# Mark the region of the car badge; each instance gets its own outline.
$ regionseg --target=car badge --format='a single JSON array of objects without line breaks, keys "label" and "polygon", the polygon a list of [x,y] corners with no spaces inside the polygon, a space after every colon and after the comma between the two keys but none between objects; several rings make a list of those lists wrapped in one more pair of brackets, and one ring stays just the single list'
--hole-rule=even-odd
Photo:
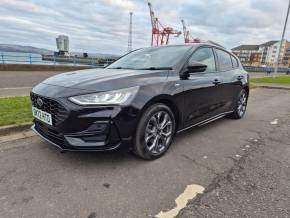
[{"label": "car badge", "polygon": [[43,100],[41,98],[37,98],[37,103],[39,107],[42,107],[43,103]]}]

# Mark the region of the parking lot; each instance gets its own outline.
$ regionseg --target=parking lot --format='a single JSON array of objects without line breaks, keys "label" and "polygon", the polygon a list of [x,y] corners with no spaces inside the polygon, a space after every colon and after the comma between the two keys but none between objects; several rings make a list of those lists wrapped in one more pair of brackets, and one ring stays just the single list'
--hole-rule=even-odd
[{"label": "parking lot", "polygon": [[[87,153],[61,153],[56,149],[35,136],[24,139],[7,142],[0,144],[0,217],[109,217],[113,218],[128,217],[153,217],[161,211],[165,211],[174,208],[176,199],[185,189],[189,185],[199,185],[205,188],[204,194],[198,196],[199,201],[194,202],[185,210],[181,212],[180,217],[193,217],[197,216],[222,217],[239,213],[233,205],[229,204],[231,198],[245,203],[243,213],[248,216],[253,217],[257,211],[262,210],[259,214],[268,214],[267,210],[272,211],[271,206],[278,204],[283,208],[274,215],[278,216],[289,215],[289,206],[290,193],[289,182],[290,178],[289,167],[290,109],[290,91],[284,90],[254,89],[251,93],[247,114],[243,120],[233,120],[226,118],[202,127],[190,130],[177,136],[168,153],[162,158],[155,161],[143,161],[130,154],[122,152]],[[240,181],[240,186],[243,187],[243,176],[238,176],[241,170],[252,170],[253,165],[259,170],[267,172],[267,178],[262,175],[252,182],[258,193],[262,193],[260,197],[265,200],[260,204],[251,204],[251,191],[244,193],[232,188],[234,183],[228,183],[228,175],[236,175],[234,181]],[[272,189],[263,186],[261,182],[266,179],[283,175],[283,180],[279,180],[279,184],[272,182]],[[264,161],[269,159],[275,160],[275,165]],[[258,175],[256,171],[251,171],[253,175]],[[235,205],[239,205],[239,201],[234,201]],[[254,165],[255,161],[262,163]],[[248,163],[249,158],[253,164]]]}]

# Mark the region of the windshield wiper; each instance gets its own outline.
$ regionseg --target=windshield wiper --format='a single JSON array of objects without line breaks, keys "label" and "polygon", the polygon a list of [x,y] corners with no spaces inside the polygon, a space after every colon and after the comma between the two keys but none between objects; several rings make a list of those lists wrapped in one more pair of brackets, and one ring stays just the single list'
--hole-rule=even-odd
[{"label": "windshield wiper", "polygon": [[137,70],[172,70],[172,67],[150,67],[146,68],[141,68]]},{"label": "windshield wiper", "polygon": [[135,69],[133,68],[118,67],[115,67],[113,68],[107,68],[110,69]]},{"label": "windshield wiper", "polygon": [[116,67],[114,68],[107,68],[110,69],[125,69],[121,67]]}]

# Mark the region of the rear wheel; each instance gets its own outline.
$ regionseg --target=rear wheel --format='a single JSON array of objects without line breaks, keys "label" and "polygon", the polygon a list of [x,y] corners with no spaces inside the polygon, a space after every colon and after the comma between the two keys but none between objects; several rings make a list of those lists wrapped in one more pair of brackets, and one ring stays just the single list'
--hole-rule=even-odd
[{"label": "rear wheel", "polygon": [[151,160],[156,159],[160,157],[166,153],[172,142],[173,137],[175,132],[175,119],[173,114],[170,108],[163,104],[158,103],[153,105],[146,110],[142,116],[138,125],[135,138],[134,152],[140,157],[144,159]]},{"label": "rear wheel", "polygon": [[240,93],[237,99],[237,101],[235,105],[235,109],[233,113],[231,115],[232,118],[237,119],[241,119],[244,115],[246,111],[248,98],[248,94],[246,90],[244,88]]}]

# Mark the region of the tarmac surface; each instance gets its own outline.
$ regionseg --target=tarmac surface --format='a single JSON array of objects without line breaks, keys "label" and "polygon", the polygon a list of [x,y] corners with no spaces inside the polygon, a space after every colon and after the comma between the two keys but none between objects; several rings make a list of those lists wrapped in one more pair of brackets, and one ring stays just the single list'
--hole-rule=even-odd
[{"label": "tarmac surface", "polygon": [[24,96],[29,95],[30,92],[33,86],[34,86],[45,79],[52,76],[63,72],[55,71],[0,71],[0,97],[7,96]]},{"label": "tarmac surface", "polygon": [[[62,73],[63,72],[57,71],[0,71],[0,97],[9,96],[28,96],[30,92],[33,87],[34,86],[45,79],[54,75]],[[252,77],[263,77],[267,76],[265,73],[250,73],[251,78]],[[280,74],[280,73],[276,75],[286,75],[284,74]],[[272,76],[273,75],[268,75],[268,76]]]},{"label": "tarmac surface", "polygon": [[208,125],[190,130],[184,133],[177,135],[172,146],[163,158],[153,161],[140,160],[131,154],[120,152],[86,153],[62,153],[36,136],[32,136],[24,139],[5,142],[0,143],[0,217],[68,217],[135,218],[154,217],[162,211],[170,210],[175,207],[175,201],[185,190],[189,185],[205,188],[203,193],[196,196],[187,207],[180,212],[179,217],[289,217],[290,193],[290,134],[290,91],[284,90],[256,89],[251,92],[248,109],[245,117],[241,120],[222,119]]}]

